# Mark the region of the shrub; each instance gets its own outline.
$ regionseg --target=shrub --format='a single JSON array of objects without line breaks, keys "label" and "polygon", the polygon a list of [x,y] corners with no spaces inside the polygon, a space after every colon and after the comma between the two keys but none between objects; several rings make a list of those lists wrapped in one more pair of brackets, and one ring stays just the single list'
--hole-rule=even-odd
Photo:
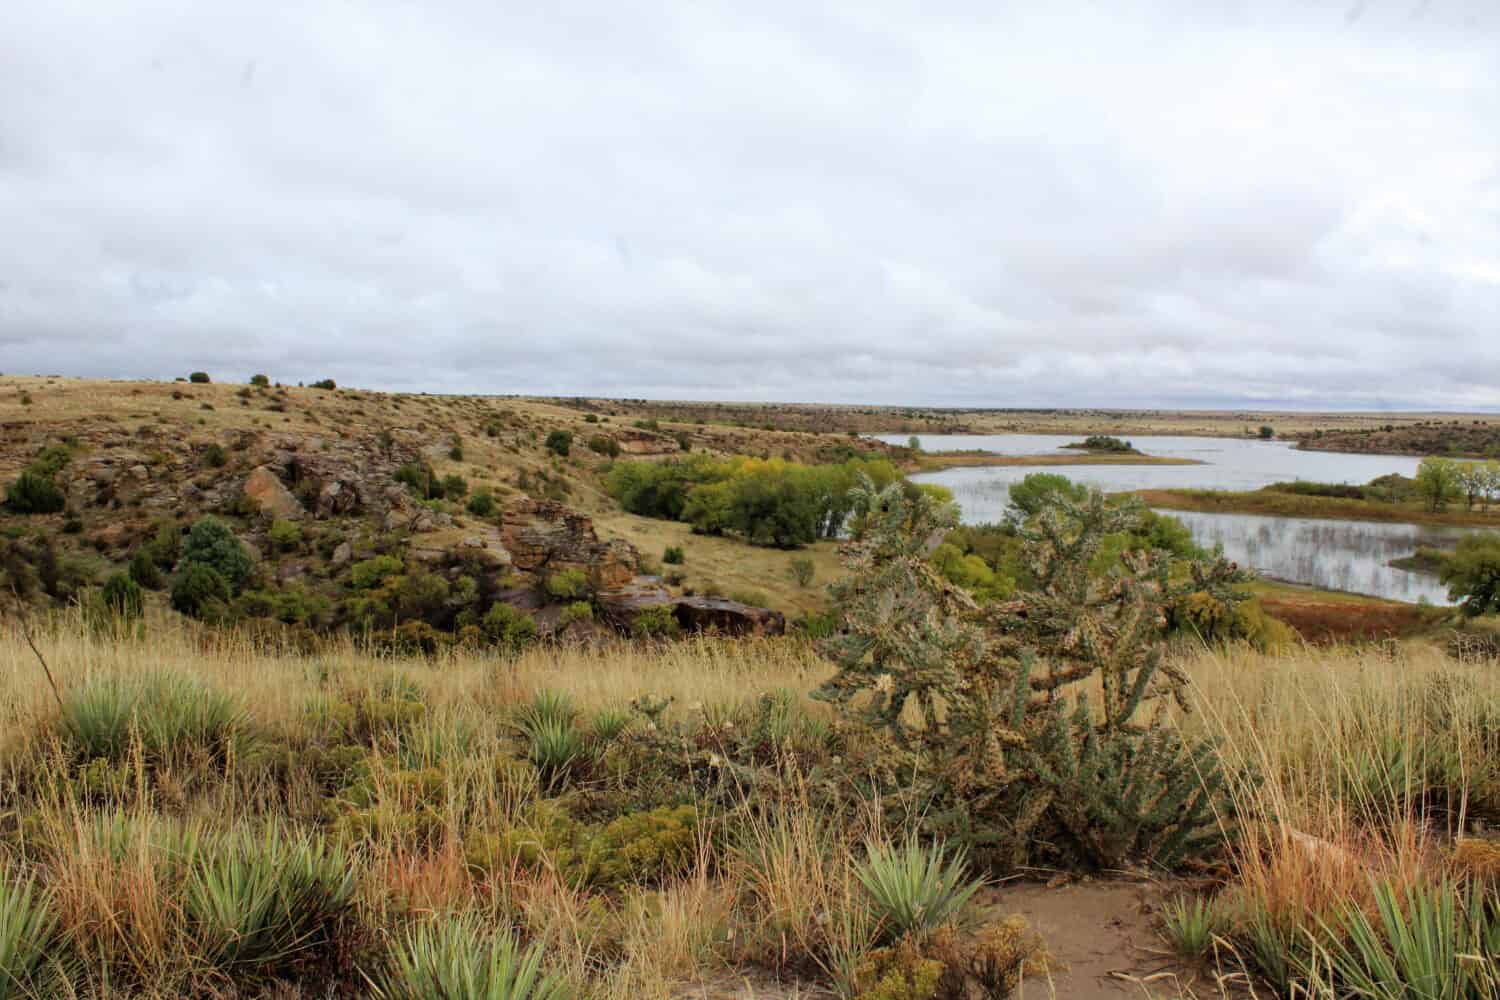
[{"label": "shrub", "polygon": [[489,937],[473,917],[437,917],[416,925],[394,950],[373,984],[375,995],[386,1000],[439,1000],[443,998],[483,1000],[567,1000],[574,992],[558,974],[542,972],[543,951],[535,945],[522,949],[508,932]]},{"label": "shrub", "polygon": [[1084,499],[1087,495],[1087,488],[1080,484],[1076,484],[1063,475],[1051,473],[1031,473],[1009,487],[1009,507],[1008,516],[1014,521],[1024,521],[1036,515],[1060,497],[1076,502]]},{"label": "shrub", "polygon": [[466,506],[468,513],[480,517],[488,517],[494,514],[497,504],[493,494],[488,490],[483,489],[474,493],[470,498]]},{"label": "shrub", "polygon": [[536,642],[537,629],[534,619],[527,613],[510,605],[496,602],[487,612],[482,623],[483,632],[504,652],[511,655],[517,655]]},{"label": "shrub", "polygon": [[350,573],[350,585],[357,590],[368,590],[383,584],[388,578],[401,574],[404,570],[404,562],[398,557],[391,555],[380,555],[357,562],[352,565]]},{"label": "shrub", "polygon": [[645,608],[637,612],[631,626],[632,633],[640,638],[674,637],[680,633],[680,626],[670,606],[659,605]]},{"label": "shrub", "polygon": [[569,456],[574,436],[570,432],[562,430],[552,430],[547,436],[543,446],[552,453],[561,457]]},{"label": "shrub", "polygon": [[444,477],[441,484],[441,494],[451,500],[458,500],[468,493],[468,484],[463,476],[455,473]]},{"label": "shrub", "polygon": [[66,507],[66,496],[50,477],[28,470],[22,472],[8,489],[5,505],[8,510],[17,514],[44,514],[61,512]]},{"label": "shrub", "polygon": [[195,371],[189,374],[189,382],[197,384],[206,384],[212,382],[208,373],[201,371]]},{"label": "shrub", "polygon": [[327,378],[311,383],[312,388],[324,390],[333,390],[337,388],[335,380],[330,378]]},{"label": "shrub", "polygon": [[128,571],[131,579],[144,588],[151,590],[160,589],[163,584],[163,579],[161,571],[157,563],[146,550],[137,550],[129,562]]},{"label": "shrub", "polygon": [[416,462],[408,462],[401,466],[394,475],[396,481],[406,485],[409,491],[420,499],[440,499],[443,495],[443,488],[432,469],[424,463]]},{"label": "shrub", "polygon": [[805,588],[812,584],[815,574],[815,565],[811,559],[804,557],[793,558],[790,564],[790,573],[799,586]]},{"label": "shrub", "polygon": [[270,381],[267,375],[263,374],[253,374],[249,381],[249,385],[261,388],[268,388],[270,385]]},{"label": "shrub", "polygon": [[867,859],[856,866],[855,873],[874,904],[883,932],[888,940],[926,933],[957,918],[983,884],[983,880],[965,879],[966,857],[961,849],[948,858],[941,843],[924,848],[910,838],[900,845],[877,842],[867,843]]},{"label": "shrub", "polygon": [[22,877],[8,865],[0,865],[0,1000],[15,1000],[52,995],[53,978],[58,970],[52,957],[58,936],[58,921],[51,908],[51,897],[43,890],[39,889],[30,877]]},{"label": "shrub", "polygon": [[144,592],[141,585],[128,574],[116,572],[109,577],[100,593],[101,607],[107,614],[126,621],[132,621],[141,617],[144,609]]},{"label": "shrub", "polygon": [[682,546],[669,546],[665,548],[662,558],[663,563],[671,565],[682,565],[685,561],[685,553]]},{"label": "shrub", "polygon": [[686,431],[678,431],[675,435],[675,439],[681,452],[690,452],[692,448],[692,436]]},{"label": "shrub", "polygon": [[593,606],[587,601],[576,601],[565,606],[559,618],[559,625],[563,627],[578,621],[592,621],[594,614]]},{"label": "shrub", "polygon": [[302,539],[302,530],[301,525],[294,521],[279,518],[274,520],[268,534],[268,539],[279,550],[283,552],[292,552],[300,546]]},{"label": "shrub", "polygon": [[593,435],[588,440],[587,445],[592,451],[612,458],[618,456],[621,452],[621,448],[615,439],[606,435]]},{"label": "shrub", "polygon": [[547,577],[544,586],[546,593],[555,599],[568,601],[586,598],[590,590],[587,576],[580,568],[562,570]]},{"label": "shrub", "polygon": [[198,518],[190,530],[182,548],[180,569],[196,566],[204,566],[213,570],[228,584],[232,591],[238,591],[253,570],[253,562],[245,547],[226,524],[211,516]]},{"label": "shrub", "polygon": [[227,453],[221,445],[215,442],[208,445],[204,451],[203,458],[206,465],[212,468],[222,468],[227,462]]},{"label": "shrub", "polygon": [[171,591],[171,604],[175,610],[193,617],[201,617],[216,606],[226,604],[232,598],[232,590],[227,580],[217,571],[210,566],[198,562],[187,565],[176,574]]},{"label": "shrub", "polygon": [[688,868],[695,857],[698,844],[698,811],[693,805],[667,806],[623,816],[608,823],[589,840],[588,853],[594,865],[590,880],[596,885],[610,886],[659,880]]},{"label": "shrub", "polygon": [[1487,613],[1500,612],[1500,532],[1469,533],[1460,539],[1453,553],[1445,559],[1438,577],[1448,588],[1449,600],[1461,601],[1463,613],[1471,617]]},{"label": "shrub", "polygon": [[1274,438],[1275,434],[1274,428],[1269,425],[1260,425],[1258,432],[1259,437],[1263,440],[1270,440]]}]

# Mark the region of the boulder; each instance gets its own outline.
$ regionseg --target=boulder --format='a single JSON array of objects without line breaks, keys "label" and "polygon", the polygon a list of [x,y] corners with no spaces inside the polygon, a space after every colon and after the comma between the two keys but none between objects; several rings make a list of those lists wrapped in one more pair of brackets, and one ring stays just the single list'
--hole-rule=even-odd
[{"label": "boulder", "polygon": [[615,590],[627,585],[634,576],[640,558],[633,546],[622,540],[600,542],[590,518],[556,501],[517,497],[507,504],[501,518],[501,539],[514,567],[525,572],[549,574],[577,568],[587,574],[591,584],[598,590]]},{"label": "boulder", "polygon": [[342,479],[334,479],[324,482],[319,491],[316,506],[316,516],[321,519],[352,513],[359,507],[359,498],[356,484]]},{"label": "boulder", "polygon": [[330,567],[337,569],[351,562],[353,556],[353,552],[351,543],[347,541],[343,541],[336,546],[330,558]]},{"label": "boulder", "polygon": [[298,499],[288,490],[277,475],[268,466],[258,466],[248,475],[243,488],[244,495],[263,513],[273,517],[292,520],[301,519],[306,513]]},{"label": "boulder", "polygon": [[648,576],[635,577],[623,586],[599,592],[597,598],[603,619],[611,625],[627,633],[632,632],[637,616],[644,610],[660,607],[673,607],[674,599],[658,577]]},{"label": "boulder", "polygon": [[727,599],[700,597],[679,598],[675,603],[674,615],[684,632],[714,632],[718,634],[734,636],[777,636],[785,633],[785,616],[780,612]]}]

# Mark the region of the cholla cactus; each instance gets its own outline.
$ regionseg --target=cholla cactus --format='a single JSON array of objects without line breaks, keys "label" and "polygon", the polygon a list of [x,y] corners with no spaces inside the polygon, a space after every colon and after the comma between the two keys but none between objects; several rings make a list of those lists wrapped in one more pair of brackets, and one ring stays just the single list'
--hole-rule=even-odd
[{"label": "cholla cactus", "polygon": [[1230,604],[1244,597],[1230,589],[1242,576],[1223,560],[1174,573],[1163,553],[1132,553],[1101,579],[1088,570],[1104,536],[1130,528],[1140,512],[1138,503],[1108,503],[1097,491],[1079,504],[1060,498],[1023,532],[1025,557],[1039,586],[1013,601],[982,606],[936,572],[926,558],[957,520],[953,508],[895,485],[877,493],[867,482],[854,496],[866,529],[847,549],[852,575],[833,589],[842,628],[819,648],[840,669],[817,693],[887,742],[888,775],[925,818],[1002,865],[1037,860],[1044,842],[1055,860],[1109,866],[1134,858],[1172,864],[1193,847],[1209,821],[1220,778],[1207,748],[1186,748],[1148,703],[1170,697],[1185,711],[1184,678],[1164,657],[1165,610],[1181,593],[1203,590]]}]

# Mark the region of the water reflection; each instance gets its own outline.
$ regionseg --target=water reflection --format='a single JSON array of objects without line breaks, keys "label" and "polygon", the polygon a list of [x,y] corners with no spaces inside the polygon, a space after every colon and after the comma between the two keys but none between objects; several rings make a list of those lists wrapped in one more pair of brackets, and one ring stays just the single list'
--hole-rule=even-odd
[{"label": "water reflection", "polygon": [[1389,561],[1411,554],[1418,545],[1451,549],[1464,529],[1388,523],[1169,511],[1187,525],[1200,545],[1221,546],[1226,557],[1270,577],[1327,589],[1366,594],[1412,602],[1424,599],[1435,604],[1448,604],[1445,588],[1431,575],[1391,568]]},{"label": "water reflection", "polygon": [[[1177,466],[1127,465],[1031,466],[959,468],[913,476],[913,481],[938,483],[952,490],[968,524],[1001,520],[1009,503],[1009,485],[1036,471],[1055,472],[1108,492],[1179,488],[1250,490],[1281,481],[1303,480],[1361,484],[1388,473],[1414,474],[1419,457],[1297,451],[1290,443],[1239,439],[1158,436],[1131,438],[1137,449],[1155,455],[1196,459],[1206,464]],[[1226,556],[1274,578],[1320,587],[1411,601],[1446,603],[1446,592],[1433,576],[1388,567],[1388,561],[1411,554],[1417,546],[1451,547],[1464,530],[1372,522],[1171,512],[1188,524],[1200,545],[1222,545]],[[1079,437],[1054,435],[921,436],[922,447],[931,452],[978,449],[1012,456],[1057,452]],[[904,444],[907,438],[889,435],[882,439]]]}]

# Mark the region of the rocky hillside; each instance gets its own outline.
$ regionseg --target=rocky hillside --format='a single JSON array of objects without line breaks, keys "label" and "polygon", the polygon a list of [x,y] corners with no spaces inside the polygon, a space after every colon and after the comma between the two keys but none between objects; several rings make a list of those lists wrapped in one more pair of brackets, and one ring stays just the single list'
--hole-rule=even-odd
[{"label": "rocky hillside", "polygon": [[[337,629],[394,630],[416,645],[491,637],[516,616],[495,611],[501,604],[527,618],[537,633],[591,638],[616,630],[646,634],[699,630],[765,634],[785,628],[781,614],[718,598],[693,596],[642,570],[640,554],[623,538],[600,538],[591,512],[614,508],[599,488],[599,471],[615,456],[766,450],[772,443],[767,433],[685,426],[623,427],[602,416],[526,400],[392,395],[307,388],[0,378],[0,479],[11,492],[24,475],[50,483],[58,497],[33,508],[10,494],[0,520],[0,581],[34,601],[73,602],[115,575],[129,575],[170,601],[190,528],[208,516],[224,524],[254,563],[253,572],[199,610],[201,616],[236,622],[270,620],[308,633]],[[812,454],[824,444],[811,435],[775,435],[784,452]]]}]

